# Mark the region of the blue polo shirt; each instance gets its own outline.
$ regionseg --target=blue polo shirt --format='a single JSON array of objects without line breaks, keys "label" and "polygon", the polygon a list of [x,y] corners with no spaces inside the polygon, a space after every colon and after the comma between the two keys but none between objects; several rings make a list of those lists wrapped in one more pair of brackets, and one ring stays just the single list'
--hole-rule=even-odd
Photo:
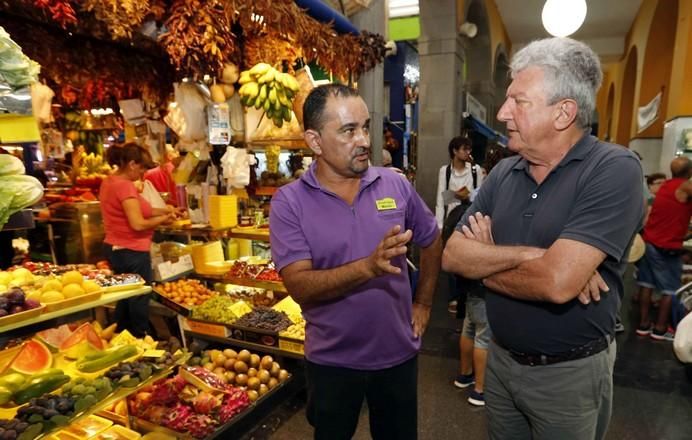
[{"label": "blue polo shirt", "polygon": [[[311,260],[314,269],[331,269],[371,255],[388,230],[397,225],[413,231],[413,242],[423,247],[429,246],[439,233],[434,216],[407,180],[397,173],[385,168],[371,167],[361,176],[360,188],[352,206],[333,193],[321,187],[315,175],[316,161],[300,179],[280,188],[272,198],[270,218],[270,236],[272,257],[279,271],[291,263],[301,260]],[[397,365],[413,357],[419,349],[421,340],[414,338],[411,323],[412,297],[405,256],[392,259],[392,264],[401,268],[401,274],[380,276],[360,285],[350,293],[337,300],[303,306],[303,315],[306,321],[306,335],[305,356],[309,361],[322,365],[367,370],[383,369]]]},{"label": "blue polo shirt", "polygon": [[601,142],[594,137],[585,134],[572,148],[541,184],[537,184],[529,172],[529,162],[518,156],[504,159],[492,170],[472,204],[458,225],[466,224],[470,213],[481,212],[491,217],[493,237],[496,245],[524,245],[547,249],[560,238],[583,242],[599,249],[607,255],[597,270],[610,288],[609,292],[601,295],[601,301],[583,305],[576,299],[563,304],[519,300],[490,291],[485,295],[488,319],[494,335],[503,346],[523,353],[552,355],[562,353],[608,334],[613,334],[617,311],[623,291],[622,275],[626,265],[626,257],[635,232],[640,229],[644,211],[644,202],[641,183],[642,173],[640,162],[632,152],[621,146]]}]

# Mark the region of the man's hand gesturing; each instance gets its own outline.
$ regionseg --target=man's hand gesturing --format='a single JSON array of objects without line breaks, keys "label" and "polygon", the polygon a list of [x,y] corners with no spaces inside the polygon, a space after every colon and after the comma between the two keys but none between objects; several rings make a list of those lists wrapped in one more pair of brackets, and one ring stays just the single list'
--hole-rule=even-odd
[{"label": "man's hand gesturing", "polygon": [[406,254],[407,250],[406,244],[412,239],[412,232],[410,229],[400,234],[401,226],[397,225],[390,229],[386,234],[373,253],[367,259],[367,266],[372,272],[374,276],[380,276],[384,274],[399,274],[401,269],[391,264],[391,259],[400,255]]}]

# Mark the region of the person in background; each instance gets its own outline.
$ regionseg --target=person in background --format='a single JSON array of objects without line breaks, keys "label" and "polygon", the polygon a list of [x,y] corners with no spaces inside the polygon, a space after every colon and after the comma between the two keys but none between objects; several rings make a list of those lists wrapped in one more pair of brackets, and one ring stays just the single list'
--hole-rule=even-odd
[{"label": "person in background", "polygon": [[[343,85],[329,84],[312,89],[304,104],[304,138],[316,159],[300,179],[279,188],[272,200],[270,238],[272,257],[290,295],[301,306],[306,323],[305,364],[308,397],[307,418],[313,427],[315,439],[350,439],[355,433],[364,399],[368,405],[371,435],[374,439],[417,439],[417,356],[423,334],[428,322],[439,269],[441,250],[440,233],[433,215],[408,181],[395,173],[380,167],[369,167],[370,117],[367,106],[356,90]],[[420,276],[413,296],[407,270],[406,254],[409,241],[420,246]]]},{"label": "person in background", "polygon": [[[676,157],[670,164],[672,178],[662,183],[656,193],[642,236],[646,246],[644,257],[637,262],[637,282],[639,286],[640,322],[635,334],[642,336],[649,335],[652,339],[673,341],[674,331],[669,327],[673,297],[677,289],[681,287],[683,243],[687,235],[692,211],[692,184],[689,180],[692,175],[692,164],[687,157]],[[654,326],[649,316],[652,292],[654,288],[660,291],[663,295],[660,301],[657,319]]]},{"label": "person in background", "polygon": [[[458,308],[457,318],[463,319],[463,326],[459,339],[460,357],[459,372],[453,383],[457,388],[467,388],[473,384],[473,388],[467,399],[468,403],[477,406],[484,406],[485,402],[483,390],[484,386],[485,371],[487,362],[487,351],[492,335],[487,319],[485,300],[485,287],[476,280],[469,280],[450,274],[452,276],[457,278],[457,288],[465,290],[466,296],[465,308]],[[484,168],[488,174],[500,160],[511,155],[510,151],[492,142],[487,146],[484,164]]]},{"label": "person in background", "polygon": [[[468,137],[458,136],[450,140],[448,147],[450,163],[442,166],[439,170],[435,214],[438,226],[441,230],[448,215],[454,208],[461,204],[470,205],[472,193],[482,184],[484,173],[481,167],[473,162],[473,157],[471,156],[472,144]],[[455,277],[451,274],[447,275],[449,288],[448,309],[450,313],[456,314],[459,299],[458,286]]]},{"label": "person in background", "polygon": [[[121,146],[111,146],[107,152],[107,160],[110,165],[117,166],[117,170],[102,182],[100,190],[100,205],[104,224],[106,253],[114,273],[135,273],[140,275],[149,285],[153,280],[150,252],[153,232],[156,227],[175,219],[175,214],[172,208],[159,209],[153,208],[140,194],[134,183],[142,178],[145,172],[153,166],[151,156],[147,150],[134,143],[127,143]],[[144,335],[150,331],[148,315],[149,305],[149,294],[119,301],[116,306],[115,317],[120,330],[128,329],[132,334],[139,337]]]},{"label": "person in background", "polygon": [[167,193],[168,197],[165,201],[168,205],[177,206],[176,188],[176,184],[173,177],[173,173],[178,164],[180,163],[181,157],[177,150],[167,143],[165,150],[164,159],[161,164],[145,172],[144,179],[150,181],[156,190],[161,193]]},{"label": "person in background", "polygon": [[616,349],[614,329],[628,250],[644,215],[643,178],[640,162],[629,149],[602,142],[589,134],[596,98],[603,77],[599,58],[587,45],[569,38],[547,38],[530,43],[515,54],[510,65],[512,81],[496,118],[507,124],[508,147],[519,155],[503,160],[493,169],[444,249],[442,269],[484,282],[487,315],[494,336],[489,348],[484,390],[490,439],[548,439],[599,440],[605,437],[612,410],[613,377]]}]

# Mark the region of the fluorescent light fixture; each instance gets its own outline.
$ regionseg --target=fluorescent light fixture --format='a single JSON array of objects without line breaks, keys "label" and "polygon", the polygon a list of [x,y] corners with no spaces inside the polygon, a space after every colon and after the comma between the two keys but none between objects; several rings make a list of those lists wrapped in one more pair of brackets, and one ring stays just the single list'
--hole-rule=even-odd
[{"label": "fluorescent light fixture", "polygon": [[419,0],[389,0],[389,17],[392,18],[412,16],[416,16],[419,15]]},{"label": "fluorescent light fixture", "polygon": [[572,34],[578,30],[584,22],[587,12],[586,0],[547,0],[542,11],[542,22],[544,27],[549,34],[558,37],[566,37]]}]

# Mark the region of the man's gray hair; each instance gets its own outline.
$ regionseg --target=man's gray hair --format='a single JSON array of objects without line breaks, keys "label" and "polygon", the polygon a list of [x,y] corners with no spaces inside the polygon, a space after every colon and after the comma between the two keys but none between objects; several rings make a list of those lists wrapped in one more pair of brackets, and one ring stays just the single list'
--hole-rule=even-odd
[{"label": "man's gray hair", "polygon": [[517,52],[512,59],[510,66],[513,77],[519,72],[530,67],[540,67],[544,74],[546,97],[549,104],[553,104],[562,99],[574,99],[579,107],[576,121],[579,127],[586,128],[590,125],[595,106],[596,94],[601,85],[603,76],[599,58],[590,47],[583,43],[569,38],[548,38],[534,41]]}]

